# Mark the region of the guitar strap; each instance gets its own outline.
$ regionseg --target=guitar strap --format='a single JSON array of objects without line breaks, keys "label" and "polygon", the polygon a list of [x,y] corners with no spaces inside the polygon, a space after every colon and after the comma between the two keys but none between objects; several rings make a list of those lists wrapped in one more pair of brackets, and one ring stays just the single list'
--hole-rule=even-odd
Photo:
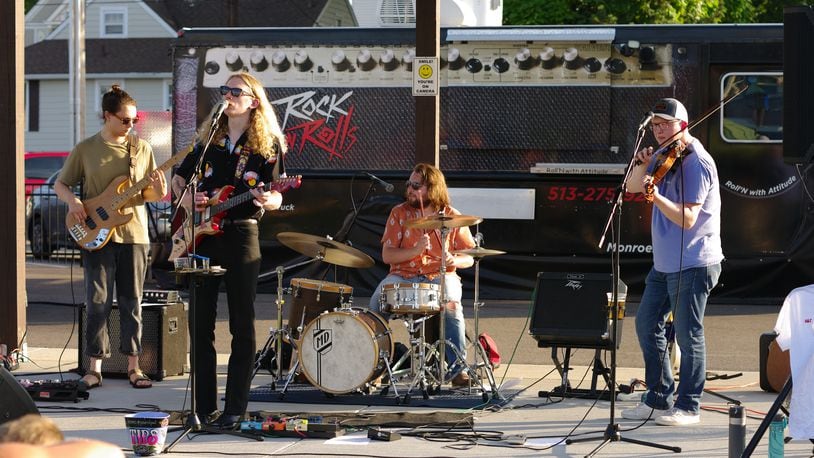
[{"label": "guitar strap", "polygon": [[135,174],[136,166],[137,147],[138,143],[138,138],[135,134],[131,133],[128,135],[129,151],[129,167],[130,177],[131,183],[135,183],[138,181]]}]

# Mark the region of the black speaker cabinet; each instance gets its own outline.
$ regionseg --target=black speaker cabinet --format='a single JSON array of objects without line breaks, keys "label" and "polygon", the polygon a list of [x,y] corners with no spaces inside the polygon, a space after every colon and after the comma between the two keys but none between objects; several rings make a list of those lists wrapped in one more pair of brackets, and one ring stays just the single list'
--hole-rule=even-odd
[{"label": "black speaker cabinet", "polygon": [[814,63],[810,58],[811,44],[814,40],[814,7],[810,6],[792,6],[784,8],[783,73],[784,77],[783,100],[783,149],[784,159],[787,163],[798,164],[810,162],[814,153],[814,132],[810,122],[811,108],[814,104],[814,88],[811,83],[814,79]]},{"label": "black speaker cabinet", "polygon": [[4,367],[0,364],[0,424],[13,420],[28,414],[39,414],[38,410],[34,402],[28,393]]},{"label": "black speaker cabinet", "polygon": [[[623,319],[618,321],[616,338],[612,340],[609,330],[610,325],[607,293],[612,291],[612,275],[604,273],[539,272],[533,299],[534,309],[529,332],[538,342],[538,347],[610,348],[615,341],[618,349],[621,339]],[[626,286],[620,282],[620,291],[626,291]]]},{"label": "black speaker cabinet", "polygon": [[[187,308],[183,301],[165,304],[142,303],[142,354],[139,360],[140,367],[152,380],[161,380],[167,376],[184,374],[188,344]],[[127,377],[127,356],[120,353],[120,339],[119,310],[115,302],[108,319],[108,331],[110,339],[111,357],[102,361],[102,376]],[[89,357],[84,354],[86,342],[87,310],[83,305],[80,317],[79,356],[80,368],[83,373],[89,369]]]}]

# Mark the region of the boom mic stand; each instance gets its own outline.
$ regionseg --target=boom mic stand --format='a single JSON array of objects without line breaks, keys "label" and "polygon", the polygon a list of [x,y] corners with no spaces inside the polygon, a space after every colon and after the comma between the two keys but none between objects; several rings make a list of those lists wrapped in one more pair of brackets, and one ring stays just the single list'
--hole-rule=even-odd
[{"label": "boom mic stand", "polygon": [[644,136],[644,125],[638,131],[633,153],[620,186],[617,190],[614,203],[609,215],[599,245],[600,249],[604,244],[607,231],[611,228],[613,237],[612,264],[612,289],[611,328],[610,333],[611,339],[611,358],[609,390],[610,394],[610,413],[609,422],[602,437],[591,437],[565,440],[567,444],[597,440],[603,441],[585,457],[593,456],[609,443],[622,441],[672,451],[680,454],[681,448],[628,438],[621,435],[619,425],[615,421],[617,350],[616,344],[619,308],[618,298],[620,277],[620,253],[619,249],[621,230],[621,211],[628,180],[635,165],[635,157]]},{"label": "boom mic stand", "polygon": [[209,264],[200,269],[195,263],[197,259],[194,232],[197,221],[197,215],[195,209],[194,194],[198,184],[198,177],[204,158],[215,135],[218,118],[214,118],[211,125],[208,139],[194,168],[193,173],[178,201],[180,209],[182,198],[188,193],[192,194],[192,204],[191,213],[185,222],[190,224],[190,233],[191,237],[187,239],[193,244],[190,263],[188,269],[176,269],[176,273],[188,275],[189,303],[190,301],[189,315],[190,343],[190,382],[191,392],[190,413],[187,417],[185,429],[174,441],[164,448],[163,453],[169,453],[174,446],[183,438],[192,433],[210,433],[225,434],[262,441],[264,440],[263,436],[246,434],[241,432],[221,429],[202,424],[198,417],[196,397],[197,392],[195,368],[196,348],[196,289],[202,276],[217,276],[225,274],[225,270],[211,271]]}]

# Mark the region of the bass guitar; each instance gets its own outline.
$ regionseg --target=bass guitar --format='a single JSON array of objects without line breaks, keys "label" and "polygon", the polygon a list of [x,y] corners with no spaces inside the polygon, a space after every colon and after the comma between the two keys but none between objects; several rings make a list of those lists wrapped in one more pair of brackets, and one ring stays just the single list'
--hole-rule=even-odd
[{"label": "bass guitar", "polygon": [[[67,217],[65,222],[69,235],[81,248],[90,251],[99,250],[107,244],[115,228],[128,222],[133,218],[133,213],[123,213],[122,208],[128,201],[142,192],[151,182],[149,174],[131,186],[131,179],[127,176],[123,175],[114,179],[101,194],[83,202],[87,216],[83,221],[78,222],[73,218]],[[177,153],[157,168],[163,173],[182,160],[192,149]]]},{"label": "bass guitar", "polygon": [[[199,244],[204,237],[222,234],[221,222],[226,211],[236,206],[253,199],[253,194],[249,191],[230,197],[235,186],[227,185],[222,188],[208,201],[207,206],[203,211],[193,211],[192,222],[186,208],[181,208],[184,214],[182,222],[172,236],[172,248],[168,259],[172,261],[189,253]],[[284,192],[290,189],[295,189],[300,187],[302,179],[301,175],[278,179],[268,186],[270,191]]]}]

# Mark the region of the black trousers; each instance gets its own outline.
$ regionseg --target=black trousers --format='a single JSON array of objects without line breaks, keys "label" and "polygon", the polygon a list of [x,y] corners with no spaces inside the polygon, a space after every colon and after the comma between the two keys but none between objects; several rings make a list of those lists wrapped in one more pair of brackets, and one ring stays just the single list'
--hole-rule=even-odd
[{"label": "black trousers", "polygon": [[226,269],[225,275],[199,277],[195,291],[195,327],[190,329],[191,338],[195,339],[196,410],[201,419],[217,409],[217,356],[214,343],[218,301],[218,293],[221,280],[225,282],[229,317],[229,328],[232,338],[227,377],[224,414],[241,415],[246,411],[256,348],[254,304],[261,259],[257,224],[238,223],[225,225],[222,235],[207,237],[201,242],[196,254],[209,257],[211,266],[219,265]]}]

